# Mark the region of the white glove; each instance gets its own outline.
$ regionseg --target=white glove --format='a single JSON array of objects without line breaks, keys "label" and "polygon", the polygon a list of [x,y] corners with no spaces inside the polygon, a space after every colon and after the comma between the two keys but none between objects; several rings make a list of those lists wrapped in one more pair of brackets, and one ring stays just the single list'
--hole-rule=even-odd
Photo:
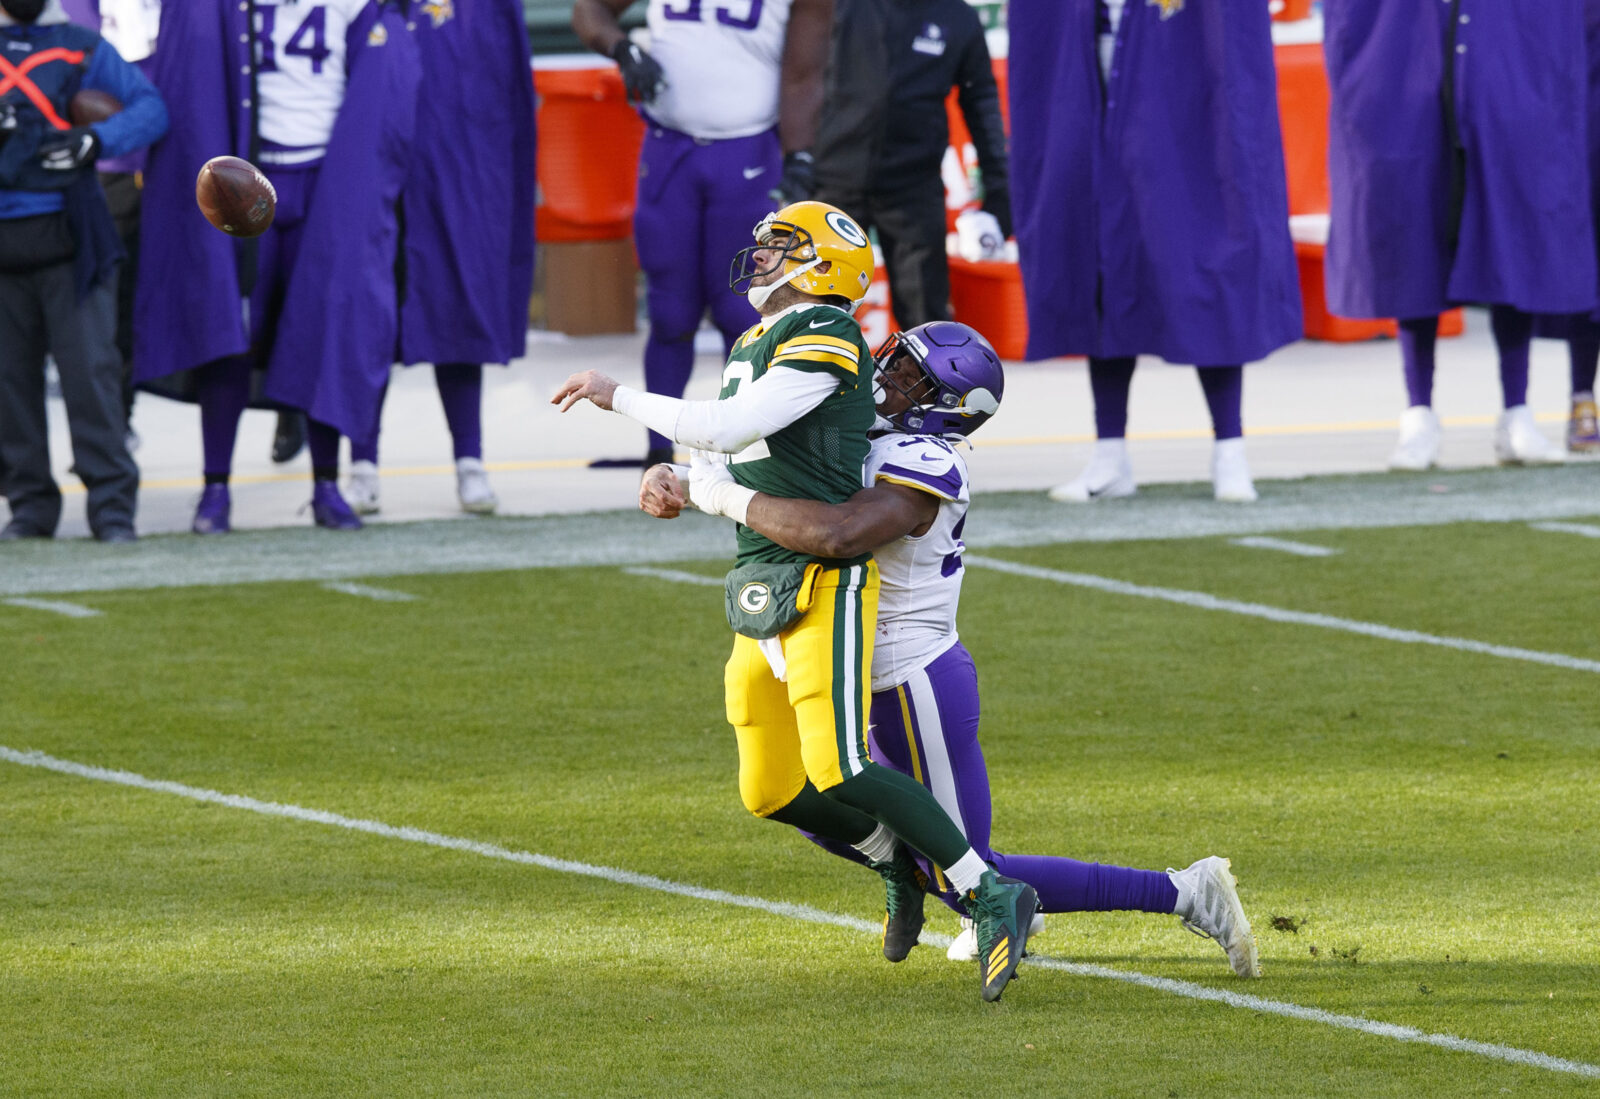
[{"label": "white glove", "polygon": [[980,209],[970,209],[957,216],[955,223],[958,254],[965,260],[972,262],[998,259],[1003,255],[1005,242],[998,220],[992,215]]},{"label": "white glove", "polygon": [[725,456],[691,449],[691,464],[687,487],[690,503],[705,514],[726,516],[741,524],[745,523],[749,504],[756,494],[754,490],[737,484],[732,476]]}]

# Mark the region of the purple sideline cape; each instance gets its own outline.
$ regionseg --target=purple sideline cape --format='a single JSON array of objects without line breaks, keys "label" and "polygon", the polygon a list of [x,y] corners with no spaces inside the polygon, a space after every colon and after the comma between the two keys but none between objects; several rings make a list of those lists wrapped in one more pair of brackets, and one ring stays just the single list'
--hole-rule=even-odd
[{"label": "purple sideline cape", "polygon": [[[296,266],[266,369],[264,395],[358,438],[370,430],[399,333],[393,268],[398,242],[397,199],[408,166],[421,69],[415,42],[398,13],[373,5],[351,27],[346,96],[327,147]],[[194,202],[194,181],[203,162],[218,154],[248,156],[250,143],[249,64],[245,16],[231,0],[186,0],[164,5],[153,81],[173,108],[170,134],[152,148],[143,199],[141,250],[135,308],[135,382],[155,380],[248,350],[236,260],[239,243],[209,225]]]},{"label": "purple sideline cape", "polygon": [[518,0],[469,0],[414,11],[426,93],[420,99],[413,167],[402,192],[406,282],[401,310],[399,359],[406,363],[506,363],[524,353],[534,261],[535,149],[534,96],[527,34]]},{"label": "purple sideline cape", "polygon": [[1287,197],[1268,10],[1261,0],[1149,0],[1124,7],[1108,90],[1103,92],[1096,50],[1095,0],[1011,0],[1009,69],[1015,223],[1028,310],[1028,359],[1074,354],[1107,357],[1155,354],[1171,362],[1208,366],[1247,363],[1299,338],[1303,331],[1295,257],[1288,231]]},{"label": "purple sideline cape", "polygon": [[[1459,303],[1506,304],[1531,313],[1585,312],[1596,304],[1597,276],[1587,171],[1586,0],[1540,0],[1536,6],[1487,0],[1326,0],[1324,49],[1332,93],[1329,152],[1331,225],[1326,261],[1328,307],[1349,317],[1426,317]],[[1458,243],[1451,247],[1453,177],[1445,111],[1447,38],[1453,26],[1455,117],[1465,154]]]}]

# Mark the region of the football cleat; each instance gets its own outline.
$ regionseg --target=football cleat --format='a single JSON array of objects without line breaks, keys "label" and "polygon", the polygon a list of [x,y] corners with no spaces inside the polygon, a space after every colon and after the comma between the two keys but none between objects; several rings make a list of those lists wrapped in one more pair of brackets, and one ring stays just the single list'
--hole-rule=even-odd
[{"label": "football cleat", "polygon": [[886,910],[883,928],[882,950],[885,958],[891,962],[899,962],[905,959],[916,945],[925,920],[924,905],[926,877],[905,847],[897,845],[895,855],[887,860],[867,863],[884,878],[886,889]]},{"label": "football cleat", "polygon": [[1579,393],[1573,396],[1566,436],[1567,451],[1574,453],[1591,454],[1600,452],[1600,411],[1592,394]]},{"label": "football cleat", "polygon": [[981,996],[986,1003],[999,1000],[1026,952],[1026,945],[1039,904],[1036,891],[1025,883],[1001,876],[991,868],[983,873],[977,887],[963,895],[962,901],[975,925]]},{"label": "football cleat", "polygon": [[1218,502],[1251,503],[1258,499],[1246,458],[1244,438],[1236,438],[1216,441],[1213,454],[1212,471],[1214,486],[1214,497]]},{"label": "football cleat", "polygon": [[363,524],[344,499],[333,480],[316,480],[313,485],[312,512],[315,525],[329,530],[350,531],[362,529]]},{"label": "football cleat", "polygon": [[1494,447],[1497,460],[1502,464],[1535,464],[1558,463],[1564,460],[1566,454],[1541,432],[1529,407],[1525,404],[1506,408],[1498,418],[1494,433]]},{"label": "football cleat", "polygon": [[473,514],[493,514],[498,505],[498,500],[489,483],[484,465],[480,458],[462,457],[457,460],[458,495],[463,511]]},{"label": "football cleat", "polygon": [[204,535],[225,533],[230,530],[231,498],[229,486],[225,483],[212,483],[205,486],[198,502],[191,526],[193,533]]},{"label": "football cleat", "polygon": [[[978,955],[978,948],[974,922],[970,917],[960,917],[960,932],[952,941],[946,953],[948,959],[958,962],[969,962],[975,960]],[[1029,939],[1041,933],[1046,928],[1043,913],[1035,913],[1030,926]]]},{"label": "football cleat", "polygon": [[1407,407],[1399,419],[1399,434],[1396,446],[1388,462],[1389,469],[1397,471],[1425,471],[1436,464],[1439,450],[1441,429],[1439,420],[1433,409],[1425,404]]},{"label": "football cleat", "polygon": [[1223,947],[1236,974],[1242,977],[1260,978],[1261,970],[1253,931],[1240,903],[1229,859],[1212,856],[1198,861],[1181,871],[1168,868],[1167,873],[1179,894],[1175,910],[1185,928],[1195,934],[1214,939]]},{"label": "football cleat", "polygon": [[374,462],[358,460],[352,462],[344,494],[352,510],[359,515],[377,514],[380,509],[380,485],[378,469]]},{"label": "football cleat", "polygon": [[1124,438],[1097,439],[1090,463],[1078,477],[1049,491],[1049,498],[1055,502],[1087,503],[1095,500],[1125,497],[1135,495],[1136,487]]}]

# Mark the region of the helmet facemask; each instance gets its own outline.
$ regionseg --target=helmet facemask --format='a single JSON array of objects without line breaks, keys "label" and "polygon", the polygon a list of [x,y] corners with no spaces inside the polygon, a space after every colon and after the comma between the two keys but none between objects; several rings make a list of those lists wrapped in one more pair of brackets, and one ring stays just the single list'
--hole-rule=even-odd
[{"label": "helmet facemask", "polygon": [[[757,243],[738,252],[732,261],[729,285],[735,292],[744,294],[753,306],[759,310],[775,290],[823,263],[817,254],[811,235],[808,231],[795,225],[777,220],[775,214],[770,214],[755,228]],[[776,261],[764,268],[757,266],[755,256],[758,251],[779,252]],[[786,269],[783,277],[771,283],[755,286],[752,280],[778,269]],[[776,240],[781,237],[785,239],[781,245]]]}]

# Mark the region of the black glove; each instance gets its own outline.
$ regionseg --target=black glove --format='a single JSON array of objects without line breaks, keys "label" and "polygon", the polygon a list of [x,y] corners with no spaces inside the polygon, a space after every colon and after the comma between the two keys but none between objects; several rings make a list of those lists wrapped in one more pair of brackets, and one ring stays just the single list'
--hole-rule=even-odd
[{"label": "black glove", "polygon": [[814,156],[809,152],[804,150],[787,153],[784,158],[781,178],[777,187],[769,193],[771,200],[781,208],[791,203],[809,199],[815,191]]},{"label": "black glove", "polygon": [[41,141],[38,147],[38,157],[42,166],[47,170],[58,171],[71,171],[92,163],[98,158],[101,148],[100,140],[92,128],[87,126],[77,126]]},{"label": "black glove", "polygon": [[649,104],[666,84],[662,67],[643,49],[624,38],[611,50],[611,56],[618,65],[630,102]]},{"label": "black glove", "polygon": [[5,143],[18,126],[18,117],[15,105],[10,103],[0,103],[0,146]]},{"label": "black glove", "polygon": [[1012,212],[1008,187],[999,187],[991,191],[987,189],[982,203],[982,209],[996,218],[1004,235],[1008,238],[1013,235]]}]

